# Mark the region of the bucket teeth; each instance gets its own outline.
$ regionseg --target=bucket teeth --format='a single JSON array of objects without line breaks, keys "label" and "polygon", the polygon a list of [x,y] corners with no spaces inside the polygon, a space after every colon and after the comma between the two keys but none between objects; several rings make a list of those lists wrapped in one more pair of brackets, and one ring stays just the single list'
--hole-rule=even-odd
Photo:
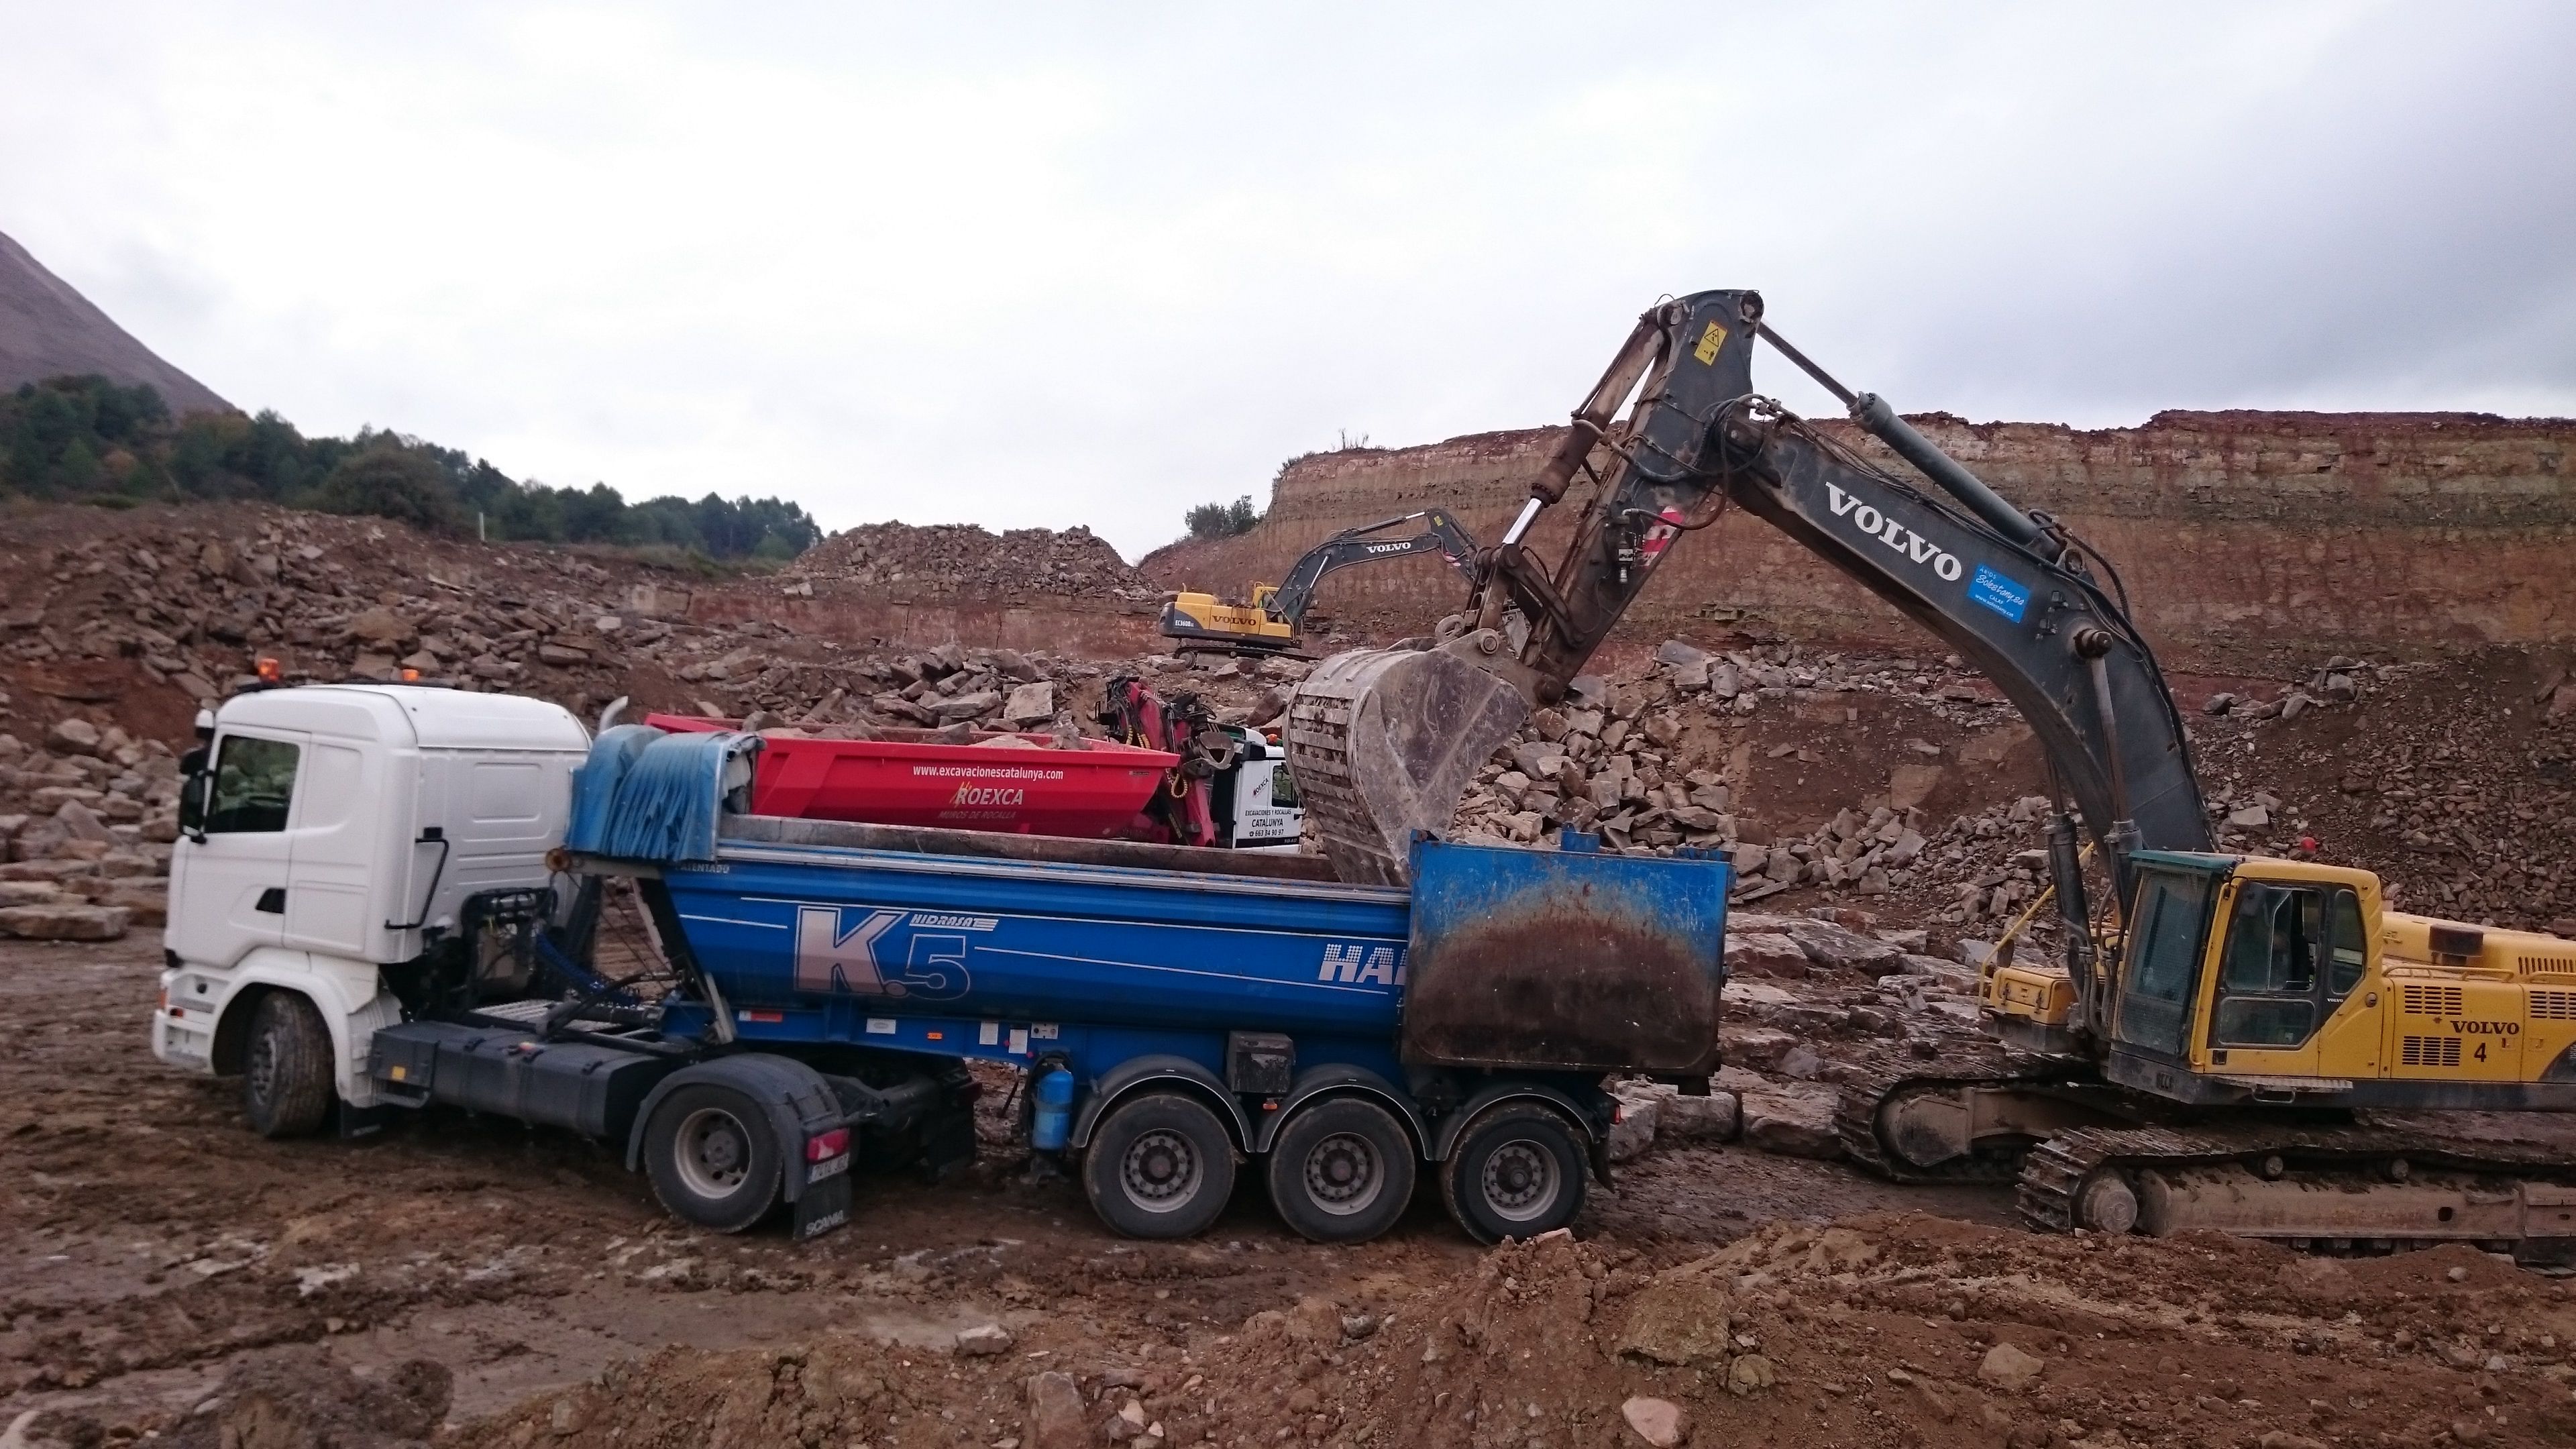
[{"label": "bucket teeth", "polygon": [[1340,879],[1355,884],[1404,885],[1414,831],[1446,832],[1474,771],[1525,720],[1530,705],[1509,683],[1449,653],[1436,650],[1361,650],[1330,656],[1301,684],[1289,707],[1285,741],[1289,765],[1302,802]]}]

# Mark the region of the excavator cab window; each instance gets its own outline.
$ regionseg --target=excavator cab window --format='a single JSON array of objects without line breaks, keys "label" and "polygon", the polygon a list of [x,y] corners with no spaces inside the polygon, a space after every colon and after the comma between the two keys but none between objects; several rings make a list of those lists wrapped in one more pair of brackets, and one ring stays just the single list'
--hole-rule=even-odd
[{"label": "excavator cab window", "polygon": [[2220,998],[2212,1018],[2212,1046],[2280,1049],[2301,1046],[2360,979],[2367,958],[2357,901],[2351,890],[2241,882],[2221,960]]},{"label": "excavator cab window", "polygon": [[2347,888],[2333,891],[2329,902],[2330,924],[2328,982],[2329,1004],[2339,1004],[2358,984],[2367,967],[2367,943],[2357,895]]},{"label": "excavator cab window", "polygon": [[2114,1035],[2126,1044],[2175,1055],[2183,1051],[2187,1022],[2217,877],[2200,871],[2141,869],[2137,889],[2136,927],[2120,999]]}]

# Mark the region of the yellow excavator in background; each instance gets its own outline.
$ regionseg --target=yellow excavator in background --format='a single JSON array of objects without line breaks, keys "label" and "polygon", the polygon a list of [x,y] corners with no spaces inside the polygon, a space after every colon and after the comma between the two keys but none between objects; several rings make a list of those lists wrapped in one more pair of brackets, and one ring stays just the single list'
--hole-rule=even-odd
[{"label": "yellow excavator in background", "polygon": [[[2394,912],[2370,871],[2216,851],[2184,723],[2111,564],[2057,520],[2013,506],[1870,394],[1854,394],[1778,337],[1752,291],[1707,291],[1660,304],[1642,317],[1498,545],[1473,555],[1468,605],[1432,646],[1354,651],[1326,659],[1292,697],[1284,740],[1301,797],[1342,880],[1401,884],[1415,833],[1447,831],[1468,778],[1537,706],[1556,703],[1681,535],[1709,526],[1730,503],[1764,519],[1938,635],[1998,686],[2032,725],[2051,767],[2050,892],[2068,939],[2063,962],[1989,965],[1980,992],[1996,1041],[1973,1060],[1874,1059],[1842,1084],[1838,1128],[1852,1159],[1899,1181],[2016,1180],[2024,1220],[2041,1229],[2170,1232],[2196,1227],[2354,1251],[2461,1240],[2535,1261],[2576,1262],[2576,1133],[2536,1114],[2576,1111],[2576,942]],[[1917,476],[1882,468],[1751,389],[1751,355],[1758,338],[1812,377]],[[1580,473],[1595,485],[1554,568],[1541,567],[1521,542]]]},{"label": "yellow excavator in background", "polygon": [[[1204,592],[1180,591],[1168,599],[1160,620],[1160,634],[1177,641],[1177,651],[1257,656],[1299,652],[1302,626],[1322,578],[1348,565],[1438,553],[1463,573],[1472,570],[1478,550],[1474,540],[1447,510],[1430,508],[1337,533],[1301,556],[1289,569],[1284,584],[1253,584],[1247,604],[1232,604]],[[1409,536],[1388,538],[1387,531],[1419,521],[1423,529]]]}]

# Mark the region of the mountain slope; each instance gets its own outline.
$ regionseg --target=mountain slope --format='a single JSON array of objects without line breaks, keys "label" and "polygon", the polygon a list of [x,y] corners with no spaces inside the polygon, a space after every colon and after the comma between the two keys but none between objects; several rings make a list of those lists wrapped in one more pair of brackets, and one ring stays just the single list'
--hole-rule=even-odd
[{"label": "mountain slope", "polygon": [[186,373],[159,357],[63,280],[50,273],[13,239],[0,233],[0,390],[12,390],[24,383],[72,374],[100,374],[122,385],[148,384],[157,390],[174,416],[197,410],[229,410],[231,405]]}]

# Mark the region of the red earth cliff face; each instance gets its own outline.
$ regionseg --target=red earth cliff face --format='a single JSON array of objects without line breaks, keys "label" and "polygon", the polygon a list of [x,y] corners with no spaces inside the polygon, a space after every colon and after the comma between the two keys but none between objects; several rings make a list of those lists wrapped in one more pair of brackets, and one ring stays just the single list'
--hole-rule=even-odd
[{"label": "red earth cliff face", "polygon": [[[2344,414],[2241,412],[2161,412],[2142,427],[2088,431],[2047,424],[1971,423],[1940,413],[1911,419],[1935,442],[2020,506],[2054,514],[2109,557],[2124,577],[2143,624],[2172,667],[2212,673],[2261,672],[2336,651],[2381,659],[2426,656],[2484,643],[2552,644],[2576,634],[2576,420],[2510,420],[2476,414]],[[1481,539],[1498,537],[1562,430],[1549,428],[1469,436],[1407,449],[1360,449],[1305,456],[1282,469],[1264,523],[1240,539],[1177,544],[1148,556],[1141,568],[1159,584],[1239,596],[1250,582],[1276,580],[1301,551],[1335,531],[1437,503],[1453,509]],[[1609,646],[1618,654],[1674,634],[1746,633],[1907,647],[1930,643],[1922,630],[1755,518],[1734,514],[1677,545]],[[1375,635],[1422,632],[1464,597],[1458,578],[1435,559],[1349,568],[1323,585],[1319,604],[1346,630]],[[1898,471],[1902,466],[1847,423],[1825,429]],[[1539,551],[1552,559],[1576,509],[1569,505]]]}]

